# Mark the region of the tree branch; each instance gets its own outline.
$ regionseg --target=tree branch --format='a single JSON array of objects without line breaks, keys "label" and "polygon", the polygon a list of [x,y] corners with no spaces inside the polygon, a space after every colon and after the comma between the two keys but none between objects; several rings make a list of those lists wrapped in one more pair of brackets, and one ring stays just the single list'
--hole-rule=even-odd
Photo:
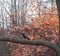
[{"label": "tree branch", "polygon": [[45,46],[51,48],[56,52],[57,56],[60,56],[60,48],[55,44],[51,43],[47,41],[41,41],[37,40],[39,41],[35,40],[31,41],[32,40],[23,40],[15,38],[5,37],[0,37],[0,41],[4,41],[9,42],[17,43],[29,45],[35,45],[39,46],[40,45]]}]

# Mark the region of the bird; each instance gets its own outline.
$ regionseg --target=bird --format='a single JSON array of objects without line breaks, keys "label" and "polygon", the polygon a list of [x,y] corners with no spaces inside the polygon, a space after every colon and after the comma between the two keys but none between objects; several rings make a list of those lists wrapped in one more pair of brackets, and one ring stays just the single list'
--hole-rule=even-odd
[{"label": "bird", "polygon": [[30,40],[23,32],[22,35],[25,39]]}]

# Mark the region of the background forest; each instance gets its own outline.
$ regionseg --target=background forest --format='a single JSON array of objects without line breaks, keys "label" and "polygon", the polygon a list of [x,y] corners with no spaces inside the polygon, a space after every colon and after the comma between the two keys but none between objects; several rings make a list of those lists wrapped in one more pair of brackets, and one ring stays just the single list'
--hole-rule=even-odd
[{"label": "background forest", "polygon": [[[8,0],[10,1],[6,0],[0,0],[0,6],[1,4],[0,9],[0,36],[3,37],[17,38],[23,40],[35,40],[48,41],[54,43],[56,43],[58,39],[59,26],[59,22],[57,10],[56,1],[54,0]],[[17,44],[9,42],[0,42],[0,46],[1,44],[0,49],[1,47],[0,55],[3,56],[56,56],[56,53],[51,49],[47,47],[43,46],[26,45],[24,44],[25,45],[19,44]]]}]

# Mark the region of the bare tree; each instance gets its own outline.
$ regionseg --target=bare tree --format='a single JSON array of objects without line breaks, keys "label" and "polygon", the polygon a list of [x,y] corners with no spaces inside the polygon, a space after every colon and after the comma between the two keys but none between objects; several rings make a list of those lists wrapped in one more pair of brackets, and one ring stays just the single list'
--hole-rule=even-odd
[{"label": "bare tree", "polygon": [[[17,25],[17,13],[16,4],[16,0],[11,0],[11,6],[12,4],[11,8],[11,12],[12,18],[11,16],[12,20],[12,25]],[[12,6],[13,6],[13,7],[12,8]]]},{"label": "bare tree", "polygon": [[40,10],[41,2],[42,1],[37,0],[38,6],[38,10],[39,10],[38,14],[40,17],[40,12],[41,8]]},{"label": "bare tree", "polygon": [[25,3],[24,2],[26,1],[22,0],[21,1],[21,24],[24,25],[25,17],[25,15],[23,11],[25,10]]},{"label": "bare tree", "polygon": [[4,11],[3,7],[3,3],[0,4],[2,4],[1,9],[1,13],[2,23],[2,27],[4,31],[4,20],[3,9]]}]

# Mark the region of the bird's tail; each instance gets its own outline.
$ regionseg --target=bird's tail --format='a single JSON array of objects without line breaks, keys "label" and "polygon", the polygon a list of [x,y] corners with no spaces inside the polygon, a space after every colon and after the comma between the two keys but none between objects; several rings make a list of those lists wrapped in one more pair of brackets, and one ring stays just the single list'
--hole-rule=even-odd
[{"label": "bird's tail", "polygon": [[30,40],[23,32],[22,35],[25,39]]}]

